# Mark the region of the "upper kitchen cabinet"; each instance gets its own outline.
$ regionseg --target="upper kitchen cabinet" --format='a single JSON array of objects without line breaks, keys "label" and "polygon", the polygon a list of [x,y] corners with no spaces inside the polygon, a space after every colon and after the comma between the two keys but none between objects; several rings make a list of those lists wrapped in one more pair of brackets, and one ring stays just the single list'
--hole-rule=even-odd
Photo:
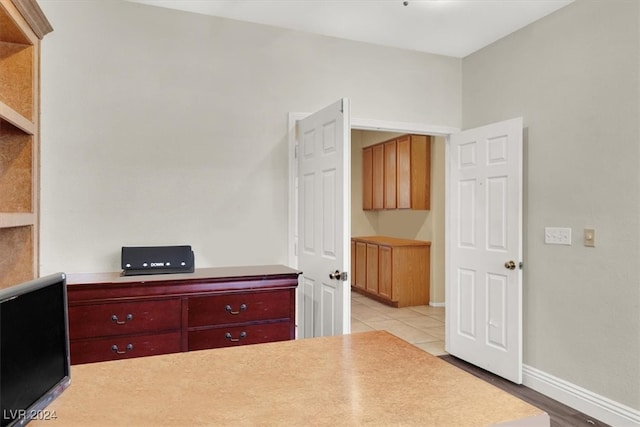
[{"label": "upper kitchen cabinet", "polygon": [[363,210],[398,209],[430,210],[430,204],[431,137],[422,135],[405,135],[370,146],[363,149]]}]

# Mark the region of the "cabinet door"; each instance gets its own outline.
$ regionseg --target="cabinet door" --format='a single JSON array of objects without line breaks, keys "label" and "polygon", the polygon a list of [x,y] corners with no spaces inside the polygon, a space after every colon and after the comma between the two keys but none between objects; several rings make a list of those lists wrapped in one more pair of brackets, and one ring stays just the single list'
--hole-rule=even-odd
[{"label": "cabinet door", "polygon": [[397,205],[397,193],[396,189],[397,185],[396,172],[396,140],[384,143],[384,209],[395,209]]},{"label": "cabinet door", "polygon": [[384,148],[382,144],[373,146],[373,169],[372,173],[373,179],[373,194],[372,201],[373,209],[383,209],[384,205]]},{"label": "cabinet door", "polygon": [[362,184],[362,190],[363,210],[371,210],[373,207],[372,201],[373,181],[373,159],[372,155],[373,151],[371,147],[363,149],[363,160],[362,169],[363,173]]},{"label": "cabinet door", "polygon": [[411,139],[411,205],[412,209],[422,210],[426,210],[430,209],[430,171],[431,167],[430,144],[430,136],[413,135]]},{"label": "cabinet door", "polygon": [[377,295],[378,293],[378,245],[372,244],[366,244],[366,255],[367,259],[366,266],[366,289],[367,291]]},{"label": "cabinet door", "polygon": [[355,243],[355,254],[356,261],[355,274],[355,287],[362,289],[366,289],[367,269],[367,252],[366,243],[357,241]]},{"label": "cabinet door", "polygon": [[350,252],[351,250],[351,256],[350,277],[350,282],[351,286],[355,286],[356,274],[356,244],[354,240],[352,239],[350,243],[351,245]]},{"label": "cabinet door", "polygon": [[387,246],[379,246],[379,270],[378,284],[379,282],[378,292],[380,296],[390,300],[392,299],[392,248]]},{"label": "cabinet door", "polygon": [[397,140],[397,207],[403,209],[407,209],[412,207],[411,202],[411,141],[410,136],[403,136]]}]

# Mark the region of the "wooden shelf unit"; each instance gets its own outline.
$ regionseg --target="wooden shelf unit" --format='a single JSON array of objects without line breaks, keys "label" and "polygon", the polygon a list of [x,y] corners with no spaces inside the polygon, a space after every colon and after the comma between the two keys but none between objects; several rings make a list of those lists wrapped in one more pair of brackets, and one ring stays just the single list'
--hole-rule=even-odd
[{"label": "wooden shelf unit", "polygon": [[0,0],[0,288],[35,278],[39,275],[39,179],[40,157],[40,41],[52,29],[35,0]]}]

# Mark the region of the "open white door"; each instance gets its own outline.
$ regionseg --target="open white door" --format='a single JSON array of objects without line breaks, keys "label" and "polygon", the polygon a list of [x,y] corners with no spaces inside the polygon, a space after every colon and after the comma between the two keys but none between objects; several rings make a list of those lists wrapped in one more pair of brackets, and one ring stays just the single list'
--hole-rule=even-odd
[{"label": "open white door", "polygon": [[522,382],[522,139],[522,117],[451,135],[449,143],[448,180],[447,190],[449,199],[446,301],[446,351],[453,355],[518,384]]},{"label": "open white door", "polygon": [[298,338],[344,334],[350,332],[350,288],[347,279],[347,268],[350,264],[350,128],[349,100],[345,98],[297,122],[298,205],[297,243],[298,269],[302,271],[298,292]]}]

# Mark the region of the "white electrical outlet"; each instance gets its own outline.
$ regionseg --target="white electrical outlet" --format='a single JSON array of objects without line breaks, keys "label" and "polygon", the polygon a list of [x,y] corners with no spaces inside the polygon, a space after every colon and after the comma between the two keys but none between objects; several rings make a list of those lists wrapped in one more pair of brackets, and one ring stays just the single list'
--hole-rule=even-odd
[{"label": "white electrical outlet", "polygon": [[555,227],[545,227],[545,244],[567,245],[571,245],[571,228]]}]

